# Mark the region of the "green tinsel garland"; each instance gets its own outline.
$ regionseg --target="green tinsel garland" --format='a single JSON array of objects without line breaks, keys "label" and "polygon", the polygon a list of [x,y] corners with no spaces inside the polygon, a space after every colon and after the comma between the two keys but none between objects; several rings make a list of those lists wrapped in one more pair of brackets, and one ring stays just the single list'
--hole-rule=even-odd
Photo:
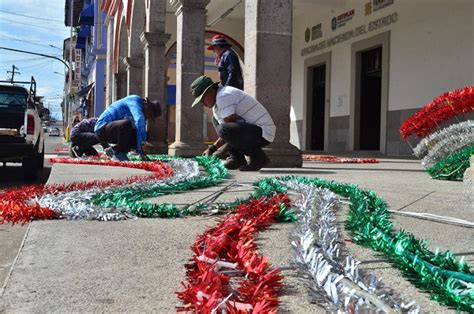
[{"label": "green tinsel garland", "polygon": [[437,163],[432,167],[427,170],[431,177],[435,179],[454,180],[462,180],[464,172],[469,166],[469,160],[470,156],[474,154],[474,145],[463,149],[452,155],[442,160]]},{"label": "green tinsel garland", "polygon": [[280,180],[294,180],[305,184],[309,184],[328,189],[339,195],[350,198],[351,203],[346,225],[355,242],[386,254],[392,262],[406,274],[416,284],[423,289],[430,292],[432,298],[442,304],[454,307],[459,310],[470,311],[474,310],[474,293],[464,294],[460,293],[462,287],[458,280],[474,284],[474,277],[463,257],[459,262],[450,251],[440,254],[438,250],[433,253],[426,248],[426,242],[416,239],[413,235],[403,231],[393,232],[393,223],[391,222],[387,204],[372,191],[365,191],[352,184],[342,184],[317,178],[311,179],[302,177],[286,176],[288,177],[262,179],[256,183],[263,193],[273,193],[271,191],[286,192],[286,188],[280,184]]},{"label": "green tinsel garland", "polygon": [[[114,206],[121,207],[127,207],[136,216],[149,218],[154,217],[170,218],[175,217],[181,217],[187,215],[199,215],[202,206],[197,206],[190,208],[180,209],[173,204],[153,204],[139,201],[148,198],[157,197],[169,194],[173,194],[177,191],[184,191],[218,185],[223,179],[228,176],[228,170],[225,168],[220,160],[214,157],[209,157],[199,156],[194,158],[199,165],[207,172],[208,176],[200,176],[179,182],[171,186],[164,186],[159,188],[141,189],[134,189],[129,187],[121,188],[110,191],[97,195],[92,201],[94,204],[106,207],[110,207]],[[166,161],[172,159],[179,159],[179,157],[175,157],[163,155],[151,155],[149,159]]]},{"label": "green tinsel garland", "polygon": [[[199,204],[188,206],[182,209],[178,208],[175,204],[170,203],[153,204],[140,201],[146,198],[157,197],[175,193],[180,191],[184,192],[193,189],[203,188],[217,185],[228,176],[228,171],[219,159],[213,157],[197,156],[195,159],[199,166],[203,167],[208,175],[196,177],[191,179],[182,181],[171,186],[164,186],[159,188],[141,189],[139,190],[128,187],[120,188],[97,195],[92,201],[94,204],[106,207],[127,207],[135,215],[139,217],[149,218],[154,217],[168,218],[200,215],[204,210],[208,208],[208,204]],[[232,210],[240,204],[249,202],[251,199],[258,198],[263,195],[257,191],[251,194],[249,198],[237,200],[233,202],[217,203],[217,207],[223,210]],[[276,219],[281,222],[291,222],[297,219],[296,215],[291,208],[282,207]],[[149,159],[164,161],[172,159],[183,159],[178,157],[163,155],[149,155]],[[138,158],[131,159],[138,161]]]}]

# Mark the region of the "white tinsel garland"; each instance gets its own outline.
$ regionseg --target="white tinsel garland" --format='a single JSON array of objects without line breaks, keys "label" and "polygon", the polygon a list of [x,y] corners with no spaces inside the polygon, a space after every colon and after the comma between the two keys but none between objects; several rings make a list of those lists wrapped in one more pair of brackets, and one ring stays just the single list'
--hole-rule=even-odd
[{"label": "white tinsel garland", "polygon": [[339,240],[336,221],[336,211],[340,205],[339,201],[335,194],[326,189],[321,189],[291,181],[282,183],[292,190],[302,193],[303,195],[295,204],[299,212],[299,219],[296,223],[293,243],[297,267],[308,280],[314,301],[326,304],[326,308],[330,311],[355,312],[390,312],[397,311],[415,313],[419,313],[419,308],[414,302],[406,303],[394,294],[392,290],[382,286],[381,280],[373,274],[364,276],[357,266],[361,263],[350,256],[341,257],[339,249]]},{"label": "white tinsel garland", "polygon": [[464,148],[469,147],[474,145],[474,132],[469,133],[452,134],[444,138],[433,146],[426,156],[422,160],[422,164],[425,168],[429,168],[433,166],[438,162],[448,157],[458,151]]},{"label": "white tinsel garland", "polygon": [[[92,203],[92,199],[99,193],[104,193],[104,189],[95,188],[82,191],[74,191],[56,194],[44,194],[37,202],[43,207],[49,208],[58,213],[62,218],[71,219],[81,219],[106,221],[115,220],[121,220],[134,217],[126,208],[112,207],[106,207]],[[198,176],[200,174],[199,167],[196,161],[184,159],[172,159],[167,162],[173,169],[173,174],[170,178],[153,180],[139,181],[126,186],[127,188],[140,190],[143,189],[161,188],[167,186],[172,186],[178,182]],[[106,192],[112,192],[121,186],[116,188],[109,188]]]},{"label": "white tinsel garland", "polygon": [[441,130],[437,131],[422,139],[418,145],[414,149],[414,153],[416,156],[421,158],[424,155],[438,143],[446,138],[453,136],[458,136],[466,134],[470,134],[474,133],[474,121],[470,120],[469,120],[451,125]]}]

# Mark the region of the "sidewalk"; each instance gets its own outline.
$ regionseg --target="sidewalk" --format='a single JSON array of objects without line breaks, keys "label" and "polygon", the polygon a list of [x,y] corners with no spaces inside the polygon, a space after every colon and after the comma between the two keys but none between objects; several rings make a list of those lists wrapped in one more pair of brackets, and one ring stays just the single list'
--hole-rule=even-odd
[{"label": "sidewalk", "polygon": [[[216,224],[220,216],[177,219],[141,219],[112,222],[54,220],[50,221],[35,221],[29,225],[26,237],[0,301],[0,312],[26,312],[103,311],[138,312],[152,311],[172,314],[181,303],[174,293],[183,289],[180,284],[185,278],[184,264],[193,256],[190,248],[197,235]],[[418,160],[382,159],[379,164],[335,164],[312,162],[305,162],[302,169],[264,169],[259,173],[245,173],[231,170],[231,178],[243,183],[251,183],[259,177],[292,174],[358,184],[361,188],[373,190],[388,203],[391,209],[416,212],[425,212],[471,220],[473,211],[469,209],[462,182],[432,180],[423,170]],[[272,264],[283,268],[285,289],[282,297],[281,311],[294,313],[323,312],[323,308],[310,303],[306,286],[290,266],[293,259],[290,236],[293,226],[289,223],[276,225],[259,235],[259,244],[262,254],[267,256]],[[462,227],[394,215],[395,226],[415,234],[419,239],[428,239],[430,249],[450,250],[460,256],[464,256],[469,264],[474,264],[474,230]],[[362,261],[362,268],[374,272],[383,279],[384,283],[399,293],[407,300],[414,300],[420,305],[423,312],[448,312],[449,308],[441,306],[406,280],[397,269],[390,265],[384,258],[363,247],[347,242],[346,247],[350,254]],[[55,164],[48,183],[61,183],[82,180],[99,180],[107,178],[123,178],[144,171],[113,167]],[[215,187],[149,200],[155,202],[191,203],[220,188]],[[248,195],[250,187],[241,187],[223,195],[219,200],[225,201]],[[339,213],[339,222],[345,222],[345,210]]]}]

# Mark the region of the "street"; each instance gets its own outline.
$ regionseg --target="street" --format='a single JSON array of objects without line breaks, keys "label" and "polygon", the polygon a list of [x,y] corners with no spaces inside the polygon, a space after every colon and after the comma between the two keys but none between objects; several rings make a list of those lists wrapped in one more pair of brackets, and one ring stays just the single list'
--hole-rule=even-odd
[{"label": "street", "polygon": [[[57,155],[56,148],[64,147],[63,142],[64,138],[62,136],[58,137],[49,136],[49,134],[45,132],[45,164],[44,168],[40,173],[37,180],[33,182],[29,181],[23,179],[23,174],[20,163],[8,163],[5,167],[0,165],[0,190],[3,189],[15,187],[20,187],[32,184],[42,184],[46,183],[50,175],[52,166],[48,159]],[[21,226],[17,225],[13,226],[9,224],[0,225],[0,252],[3,252],[0,255],[0,291],[6,277],[14,260],[23,239],[25,233],[27,229],[27,225]],[[51,124],[51,126],[61,127],[61,123]]]}]

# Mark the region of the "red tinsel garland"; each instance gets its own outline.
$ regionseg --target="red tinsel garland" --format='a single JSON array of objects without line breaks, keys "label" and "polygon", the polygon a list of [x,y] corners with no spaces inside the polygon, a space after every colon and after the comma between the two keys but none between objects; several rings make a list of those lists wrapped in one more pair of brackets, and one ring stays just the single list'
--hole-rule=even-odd
[{"label": "red tinsel garland", "polygon": [[117,166],[133,168],[145,170],[153,172],[152,174],[137,175],[122,179],[97,180],[85,182],[76,182],[68,184],[32,185],[19,188],[11,188],[6,190],[0,191],[0,224],[7,223],[19,223],[23,224],[34,219],[48,219],[57,218],[58,214],[48,208],[41,207],[34,199],[39,197],[44,194],[54,194],[76,190],[84,190],[92,188],[105,188],[113,185],[115,186],[126,185],[143,180],[160,179],[171,176],[173,172],[172,168],[162,162],[117,162],[108,160],[104,161],[83,160],[68,158],[60,159],[50,159],[50,162],[77,164],[87,164],[109,166]]},{"label": "red tinsel garland", "polygon": [[442,94],[426,105],[420,110],[403,122],[400,128],[400,134],[404,139],[413,134],[421,138],[431,133],[440,124],[461,113],[465,113],[470,111],[474,111],[474,86],[467,86],[467,87]]},{"label": "red tinsel garland", "polygon": [[70,150],[69,148],[65,147],[58,147],[53,150],[56,152],[69,152]]},{"label": "red tinsel garland", "polygon": [[379,163],[379,160],[371,158],[356,158],[344,157],[340,157],[329,155],[317,155],[303,154],[303,160],[308,161],[317,161],[335,163]]},{"label": "red tinsel garland", "polygon": [[[285,194],[280,194],[270,198],[264,197],[240,205],[235,213],[229,215],[215,227],[208,230],[199,236],[192,247],[194,254],[193,261],[186,265],[187,271],[187,283],[183,283],[185,290],[176,294],[186,305],[177,309],[181,311],[193,311],[199,313],[210,313],[213,308],[225,309],[227,313],[275,313],[279,302],[278,296],[282,278],[279,269],[271,269],[270,265],[265,257],[258,254],[255,238],[256,234],[270,225],[280,210],[280,205],[289,206],[289,197]],[[234,277],[228,275],[229,271],[238,277],[239,288],[232,292],[230,284]]]}]

